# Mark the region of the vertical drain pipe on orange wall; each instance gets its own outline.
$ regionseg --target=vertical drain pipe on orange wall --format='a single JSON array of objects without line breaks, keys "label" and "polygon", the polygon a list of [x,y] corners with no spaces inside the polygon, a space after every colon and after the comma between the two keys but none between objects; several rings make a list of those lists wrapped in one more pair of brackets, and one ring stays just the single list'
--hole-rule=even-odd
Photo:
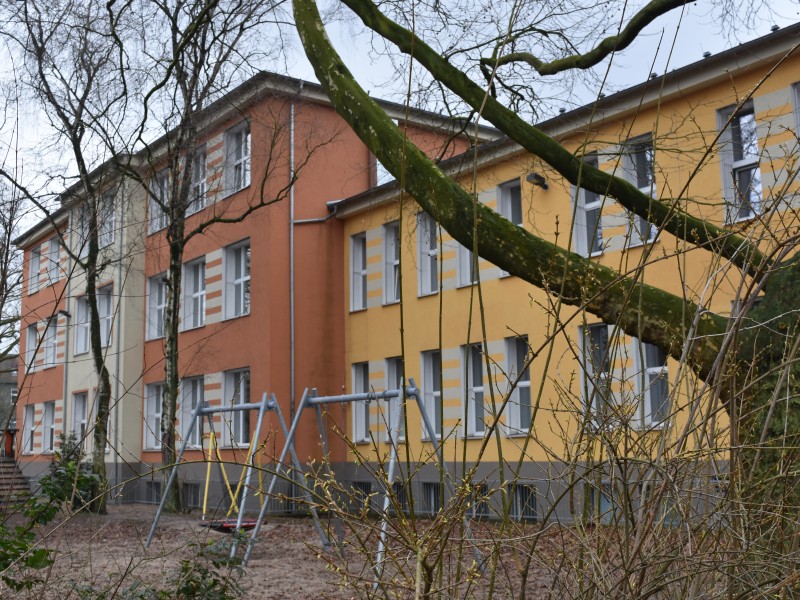
[{"label": "vertical drain pipe on orange wall", "polygon": [[[295,410],[295,270],[294,266],[295,260],[294,232],[295,222],[295,187],[294,183],[295,171],[295,139],[295,102],[292,98],[290,105],[289,142],[290,146],[289,153],[290,167],[289,208],[289,288],[290,300],[289,304],[290,338],[289,348],[290,356],[290,365],[289,416],[290,420],[294,418]],[[300,80],[297,93],[297,98],[302,94],[304,81]]]}]

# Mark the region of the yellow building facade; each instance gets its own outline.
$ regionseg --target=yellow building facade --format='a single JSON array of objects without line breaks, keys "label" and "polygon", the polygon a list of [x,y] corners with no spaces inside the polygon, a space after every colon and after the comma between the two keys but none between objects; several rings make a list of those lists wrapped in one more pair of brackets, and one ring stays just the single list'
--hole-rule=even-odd
[{"label": "yellow building facade", "polygon": [[[472,255],[392,183],[336,204],[337,215],[344,223],[346,291],[345,348],[349,392],[391,389],[413,379],[437,432],[435,444],[424,429],[417,403],[409,399],[396,446],[402,473],[391,483],[381,475],[390,457],[390,423],[397,401],[357,402],[336,416],[351,445],[331,462],[359,489],[379,492],[390,483],[405,502],[411,490],[416,511],[432,513],[461,494],[482,493],[475,512],[506,511],[519,518],[571,518],[605,511],[621,497],[643,497],[645,486],[677,460],[686,467],[686,483],[673,499],[686,511],[701,510],[711,488],[725,476],[728,413],[687,366],[559,298],[557,291],[539,289]],[[758,242],[765,252],[778,252],[797,221],[797,174],[800,59],[793,51],[797,25],[651,80],[540,124],[540,128],[582,159],[689,213]],[[707,250],[675,238],[621,208],[613,200],[576,188],[509,140],[499,140],[442,163],[442,167],[479,201],[537,236],[721,314],[730,316],[751,292],[751,281],[736,267]],[[685,501],[686,487],[700,486],[707,491]],[[434,454],[440,444],[444,460],[441,471]]]}]

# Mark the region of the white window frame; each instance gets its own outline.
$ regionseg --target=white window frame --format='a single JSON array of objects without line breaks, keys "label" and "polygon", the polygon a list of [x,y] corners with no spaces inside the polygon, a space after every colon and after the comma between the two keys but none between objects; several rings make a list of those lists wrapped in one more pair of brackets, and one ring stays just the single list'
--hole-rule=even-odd
[{"label": "white window frame", "polygon": [[89,228],[87,203],[83,202],[73,213],[73,221],[77,221],[74,231],[77,235],[77,242],[80,246],[78,249],[79,255],[82,259],[88,256],[89,245],[88,241],[89,233]]},{"label": "white window frame", "polygon": [[[353,441],[356,443],[368,443],[371,441],[370,432],[370,403],[366,400],[362,401],[356,401],[352,403],[353,409]],[[359,394],[366,393],[370,390],[369,377],[369,362],[361,362],[359,363],[353,363],[351,371],[352,379],[352,390],[354,394]]]},{"label": "white window frame", "polygon": [[43,415],[42,420],[43,424],[42,429],[42,453],[53,453],[55,449],[55,401],[43,402]]},{"label": "white window frame", "polygon": [[[440,439],[441,435],[443,415],[441,381],[442,383],[442,359],[440,350],[429,350],[421,353],[421,368],[423,384],[423,403],[427,414],[435,431],[436,439]],[[429,435],[422,421],[422,441],[430,441]]]},{"label": "white window frame", "polygon": [[[575,203],[573,230],[573,242],[575,253],[585,257],[595,257],[603,254],[605,247],[603,239],[602,212],[604,201],[600,195],[580,187],[573,188],[573,195]],[[598,168],[598,159],[596,153],[591,153],[583,156],[583,162],[590,167]]]},{"label": "white window frame", "polygon": [[47,322],[42,343],[43,355],[43,367],[48,368],[56,366],[57,336],[57,328],[56,317],[53,317]]},{"label": "white window frame", "polygon": [[530,368],[526,368],[520,375],[520,369],[525,365],[529,349],[527,336],[505,338],[506,352],[506,375],[509,381],[509,385],[519,378],[517,385],[510,395],[507,410],[507,429],[508,435],[527,435],[532,417],[532,406],[530,372]]},{"label": "white window frame", "polygon": [[512,223],[523,228],[522,197],[521,179],[517,178],[498,185],[499,209],[500,214]]},{"label": "white window frame", "polygon": [[78,443],[84,452],[86,448],[86,441],[88,429],[88,392],[73,393],[72,431],[76,437]]},{"label": "white window frame", "polygon": [[35,409],[34,405],[26,405],[23,409],[23,444],[22,453],[26,455],[33,454],[34,450],[35,418]]},{"label": "white window frame", "polygon": [[226,179],[228,192],[233,193],[249,186],[251,181],[251,131],[250,122],[246,121],[226,131],[225,135],[226,157]]},{"label": "white window frame", "polygon": [[111,341],[114,312],[113,301],[113,289],[111,284],[98,288],[96,296],[99,318],[100,329],[101,347],[110,347]]},{"label": "white window frame", "polygon": [[[250,426],[250,410],[243,410],[224,413],[223,444],[228,447],[245,447],[249,445],[251,437]],[[223,406],[227,407],[239,404],[250,404],[250,369],[239,369],[224,372],[224,401]]]},{"label": "white window frame", "polygon": [[[668,355],[656,346],[642,342],[634,336],[633,341],[634,363],[636,371],[635,381],[637,398],[640,398],[639,420],[642,427],[651,428],[658,428],[664,425],[670,415],[670,401],[668,371]],[[663,389],[663,395],[660,402],[655,396],[655,389]],[[658,386],[657,380],[662,383],[664,387]],[[659,406],[654,409],[654,403],[658,402]],[[664,359],[661,365],[659,359]]]},{"label": "white window frame", "polygon": [[115,193],[113,191],[102,194],[98,199],[97,231],[98,248],[102,249],[113,244],[115,237]]},{"label": "white window frame", "polygon": [[54,237],[47,242],[47,273],[49,285],[55,284],[60,278],[60,246],[58,238]]},{"label": "white window frame", "polygon": [[[623,172],[625,179],[638,188],[640,192],[650,197],[655,195],[655,151],[653,139],[651,133],[626,141],[623,150]],[[628,247],[635,247],[650,243],[655,239],[657,228],[641,216],[630,213],[630,220],[628,228]],[[652,157],[648,165],[646,157],[648,151]],[[642,235],[646,227],[647,236]],[[640,161],[644,154],[645,162]],[[641,169],[644,164],[644,173]]]},{"label": "white window frame", "polygon": [[180,434],[182,439],[187,441],[188,447],[195,448],[201,447],[202,443],[202,417],[198,416],[193,429],[189,431],[193,413],[198,404],[202,405],[204,401],[204,376],[194,377],[185,378],[181,381],[180,410],[180,424],[181,422]]},{"label": "white window frame", "polygon": [[241,317],[250,314],[250,266],[251,254],[250,239],[226,247],[225,252],[225,292],[224,296],[225,314],[226,319]]},{"label": "white window frame", "polygon": [[350,311],[356,311],[367,309],[367,252],[366,233],[362,232],[351,236],[350,241],[351,275]]},{"label": "white window frame", "polygon": [[419,282],[419,296],[425,296],[439,293],[439,244],[437,223],[430,215],[421,211],[417,216],[418,260]]},{"label": "white window frame", "polygon": [[457,283],[458,287],[467,287],[478,283],[479,278],[478,275],[479,267],[475,263],[472,250],[468,249],[460,243],[457,244]]},{"label": "white window frame", "polygon": [[165,336],[166,328],[166,317],[168,288],[166,276],[165,272],[152,277],[148,278],[148,296],[147,339],[149,340],[161,338]]},{"label": "white window frame", "polygon": [[148,198],[148,234],[152,234],[167,227],[168,221],[167,211],[165,210],[168,205],[169,183],[169,171],[166,169],[152,175],[150,182]]},{"label": "white window frame", "polygon": [[183,330],[195,329],[205,325],[206,304],[205,257],[185,263],[183,277],[184,284],[182,325]]},{"label": "white window frame", "polygon": [[207,187],[206,183],[207,179],[207,157],[205,147],[201,147],[195,153],[191,166],[192,172],[192,176],[190,188],[190,196],[188,205],[186,211],[186,216],[194,214],[205,208],[207,199]]},{"label": "white window frame", "polygon": [[162,428],[164,382],[146,384],[145,411],[144,449],[149,450],[160,450],[162,447],[162,437],[161,439]]},{"label": "white window frame", "polygon": [[33,371],[36,367],[35,360],[38,343],[38,325],[35,323],[27,326],[26,329],[26,335],[25,358],[26,367],[29,371]]},{"label": "white window frame", "polygon": [[[753,101],[749,100],[740,106],[730,106],[718,111],[718,123],[721,130],[720,139],[720,160],[723,182],[723,196],[725,203],[725,223],[730,224],[750,220],[760,213],[763,201],[763,188],[759,166],[760,160],[760,150],[758,144],[757,126]],[[755,152],[745,153],[741,132],[742,121],[748,117],[752,117],[753,135],[750,145],[755,144]],[[748,172],[752,172],[748,188],[750,196],[747,201],[739,191],[739,177]],[[750,211],[742,212],[746,202]]]},{"label": "white window frame", "polygon": [[464,409],[467,437],[483,437],[487,429],[486,422],[487,410],[484,393],[484,357],[485,353],[482,344],[471,344],[462,347],[462,358],[465,396],[464,401]]},{"label": "white window frame", "polygon": [[40,278],[41,256],[41,247],[38,246],[30,250],[28,281],[27,291],[29,295],[37,292],[40,288]]},{"label": "white window frame", "polygon": [[394,221],[383,225],[383,231],[384,247],[383,298],[384,304],[390,304],[400,302],[400,221]]},{"label": "white window frame", "polygon": [[[399,397],[390,399],[387,403],[386,420],[386,429],[385,441],[390,442],[391,427],[394,422],[395,415],[398,410],[400,411],[398,424],[399,430],[396,442],[401,442],[405,441],[405,430],[404,415],[402,414],[404,394]],[[403,368],[403,358],[400,356],[387,358],[385,361],[386,385],[387,390],[399,389],[404,391]]]},{"label": "white window frame", "polygon": [[87,353],[89,349],[90,326],[88,300],[85,295],[75,299],[75,320],[74,324],[75,330],[74,353],[76,355]]},{"label": "white window frame", "polygon": [[[585,410],[589,411],[595,421],[599,421],[608,416],[608,410],[612,401],[612,396],[610,388],[612,373],[610,342],[608,335],[608,326],[604,323],[593,323],[580,327],[582,375],[581,393]],[[593,340],[598,333],[598,340],[602,339],[604,346],[595,347]],[[603,339],[601,332],[606,332]]]}]

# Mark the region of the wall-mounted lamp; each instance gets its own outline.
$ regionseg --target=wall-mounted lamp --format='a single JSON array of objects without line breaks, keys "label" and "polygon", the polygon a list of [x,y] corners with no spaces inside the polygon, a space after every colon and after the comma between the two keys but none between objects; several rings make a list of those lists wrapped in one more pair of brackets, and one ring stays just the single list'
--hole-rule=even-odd
[{"label": "wall-mounted lamp", "polygon": [[544,190],[548,190],[548,185],[544,176],[538,173],[529,173],[526,177],[526,181],[532,184],[542,188]]},{"label": "wall-mounted lamp", "polygon": [[57,315],[65,317],[67,319],[71,319],[71,314],[67,311],[62,309],[57,312]]}]

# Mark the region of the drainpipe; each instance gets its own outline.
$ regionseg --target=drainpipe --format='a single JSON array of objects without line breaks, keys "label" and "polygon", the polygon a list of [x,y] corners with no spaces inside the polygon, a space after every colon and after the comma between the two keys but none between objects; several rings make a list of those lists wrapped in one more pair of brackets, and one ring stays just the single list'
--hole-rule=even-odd
[{"label": "drainpipe", "polygon": [[[115,486],[120,486],[120,477],[119,450],[117,446],[120,438],[119,430],[120,416],[119,418],[120,406],[119,394],[120,386],[120,373],[122,325],[122,314],[125,303],[122,302],[122,291],[123,233],[125,229],[124,219],[125,215],[125,179],[122,180],[120,192],[121,203],[120,201],[119,253],[117,263],[117,284],[120,300],[117,304],[116,316],[117,326],[117,334],[115,338],[115,349],[116,355],[115,360],[114,419],[115,445],[110,445],[113,458],[113,469],[115,480]],[[116,502],[121,503],[121,494],[116,494]]]},{"label": "drainpipe", "polygon": [[[293,180],[295,175],[295,102],[293,98],[290,105],[290,141],[290,158],[289,219],[289,262],[290,326],[290,404],[289,416],[290,420],[294,418],[296,408],[295,403],[295,309],[295,242],[294,238],[295,194],[295,188]],[[297,98],[302,94],[304,83],[301,79],[298,89]]]}]

